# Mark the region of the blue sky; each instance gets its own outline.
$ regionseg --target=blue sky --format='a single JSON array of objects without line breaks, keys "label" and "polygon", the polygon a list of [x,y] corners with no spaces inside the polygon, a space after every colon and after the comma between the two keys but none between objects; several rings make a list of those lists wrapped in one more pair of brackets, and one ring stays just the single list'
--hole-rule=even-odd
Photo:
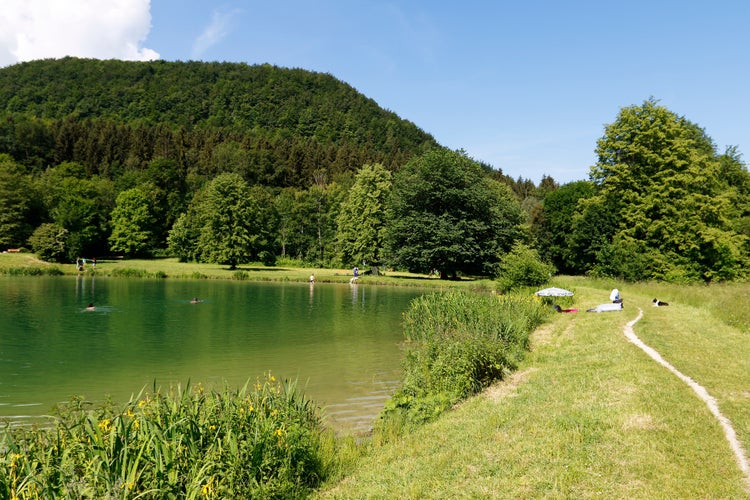
[{"label": "blue sky", "polygon": [[[505,174],[539,181],[546,173],[562,183],[586,178],[595,158],[596,143],[622,107],[639,104],[652,96],[672,111],[703,127],[721,152],[729,144],[750,155],[750,3],[738,0],[691,1],[637,0],[628,2],[588,1],[403,1],[399,2],[326,0],[312,1],[87,0],[4,0],[4,13],[0,13],[0,67],[20,60],[67,55],[107,58],[223,61],[271,64],[329,73],[434,136],[441,144],[502,169]],[[61,23],[76,28],[56,30]]]}]

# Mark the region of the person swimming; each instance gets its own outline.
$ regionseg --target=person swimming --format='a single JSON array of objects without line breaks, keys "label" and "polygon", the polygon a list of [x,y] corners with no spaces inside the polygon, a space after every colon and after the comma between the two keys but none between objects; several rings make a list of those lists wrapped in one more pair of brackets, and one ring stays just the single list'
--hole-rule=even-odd
[{"label": "person swimming", "polygon": [[200,302],[200,300],[196,297],[195,297],[189,302],[192,304],[196,304]]},{"label": "person swimming", "polygon": [[86,308],[85,310],[90,311],[94,311],[95,309],[95,307],[93,303],[89,303]]}]

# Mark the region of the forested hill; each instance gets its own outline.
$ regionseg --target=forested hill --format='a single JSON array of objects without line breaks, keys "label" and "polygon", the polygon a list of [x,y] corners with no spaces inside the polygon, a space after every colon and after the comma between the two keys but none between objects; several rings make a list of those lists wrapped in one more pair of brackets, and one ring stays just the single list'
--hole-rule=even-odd
[{"label": "forested hill", "polygon": [[314,175],[324,174],[330,179],[346,171],[356,170],[366,163],[380,162],[393,170],[411,156],[437,145],[431,136],[329,74],[264,65],[193,62],[137,62],[66,58],[28,62],[0,69],[0,153],[9,153],[17,162],[38,169],[68,161],[82,164],[88,173],[116,177],[124,170],[145,168],[154,159],[173,160],[188,172],[207,178],[220,171],[231,170],[242,174],[249,182],[273,186],[306,186]]}]

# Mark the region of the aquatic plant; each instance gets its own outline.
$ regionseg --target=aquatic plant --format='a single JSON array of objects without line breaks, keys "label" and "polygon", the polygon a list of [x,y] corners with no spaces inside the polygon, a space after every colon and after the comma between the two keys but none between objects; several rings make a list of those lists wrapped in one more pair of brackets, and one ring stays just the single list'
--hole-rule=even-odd
[{"label": "aquatic plant", "polygon": [[324,475],[321,448],[322,427],[318,409],[297,392],[295,383],[280,383],[269,373],[264,379],[238,389],[206,390],[201,386],[171,387],[165,394],[156,388],[133,399],[121,409],[107,403],[95,408],[79,397],[57,408],[52,425],[45,427],[12,427],[6,423],[0,442],[0,498],[133,498],[145,496],[151,498],[240,498],[297,497],[317,485]]}]

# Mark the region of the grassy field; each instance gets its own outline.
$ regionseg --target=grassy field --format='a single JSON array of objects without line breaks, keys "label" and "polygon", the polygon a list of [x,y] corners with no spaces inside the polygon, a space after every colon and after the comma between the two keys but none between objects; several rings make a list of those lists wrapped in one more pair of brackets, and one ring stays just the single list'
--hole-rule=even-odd
[{"label": "grassy field", "polygon": [[[338,479],[319,491],[322,498],[749,498],[744,479],[718,422],[691,388],[649,358],[623,336],[623,327],[643,310],[643,319],[634,326],[635,333],[677,368],[704,386],[717,400],[722,413],[731,420],[745,449],[750,449],[750,331],[733,325],[749,323],[748,285],[697,287],[618,283],[626,304],[623,312],[560,314],[534,334],[532,352],[514,375],[399,442],[372,449]],[[576,291],[574,306],[582,310],[607,301],[613,282],[558,278],[557,284]],[[656,296],[671,303],[669,308],[653,308],[650,301]]]},{"label": "grassy field", "polygon": [[[692,389],[629,342],[623,334],[624,325],[643,311],[643,317],[634,327],[635,333],[679,370],[706,388],[733,426],[745,450],[750,450],[750,284],[683,286],[650,283],[628,284],[611,281],[560,277],[553,284],[573,290],[576,297],[560,302],[565,307],[579,307],[579,313],[556,315],[533,335],[532,349],[515,374],[415,432],[385,446],[352,446],[338,473],[317,494],[325,498],[750,498],[742,473],[718,422]],[[239,275],[221,266],[184,264],[167,259],[150,261],[99,261],[95,273],[109,276],[129,270],[148,277],[306,281],[311,273],[321,282],[348,282],[352,271],[253,266],[241,266]],[[388,273],[381,277],[363,276],[361,283],[463,288],[494,290],[493,281],[465,281],[450,283],[415,275]],[[626,304],[623,312],[591,314],[582,311],[608,301],[610,288],[619,287]],[[45,266],[28,255],[0,254],[0,270],[25,266]],[[666,308],[652,308],[651,300],[656,297],[672,304]],[[75,274],[74,265],[59,266],[65,274]]]},{"label": "grassy field", "polygon": [[[142,278],[199,279],[226,279],[256,281],[276,281],[307,282],[312,274],[318,283],[348,283],[353,276],[352,269],[305,268],[292,266],[267,267],[260,264],[241,265],[235,270],[217,264],[183,263],[174,258],[162,259],[134,259],[130,260],[116,259],[98,259],[95,270],[89,261],[82,273],[89,275],[93,273],[97,276],[114,276]],[[425,275],[384,270],[377,277],[368,270],[362,269],[358,284],[428,287],[440,289],[451,288],[462,288],[478,290],[494,290],[498,285],[492,280],[473,280],[469,279],[454,281],[443,280]],[[82,274],[76,270],[75,264],[51,264],[40,261],[31,253],[0,253],[0,275],[15,272],[22,275],[24,269],[35,271],[53,268],[66,275]]]}]

